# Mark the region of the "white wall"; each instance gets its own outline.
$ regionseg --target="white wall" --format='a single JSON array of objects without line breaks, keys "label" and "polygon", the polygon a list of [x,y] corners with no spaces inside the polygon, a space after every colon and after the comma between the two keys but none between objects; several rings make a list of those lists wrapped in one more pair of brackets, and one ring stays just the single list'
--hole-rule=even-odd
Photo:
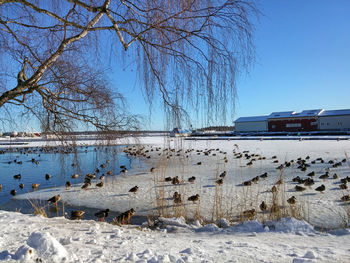
[{"label": "white wall", "polygon": [[320,116],[318,125],[320,130],[350,130],[350,115],[347,115],[343,116]]},{"label": "white wall", "polygon": [[241,122],[235,123],[235,131],[238,132],[243,132],[258,131],[262,131],[264,132],[268,130],[267,125],[267,121],[261,121],[257,122]]}]

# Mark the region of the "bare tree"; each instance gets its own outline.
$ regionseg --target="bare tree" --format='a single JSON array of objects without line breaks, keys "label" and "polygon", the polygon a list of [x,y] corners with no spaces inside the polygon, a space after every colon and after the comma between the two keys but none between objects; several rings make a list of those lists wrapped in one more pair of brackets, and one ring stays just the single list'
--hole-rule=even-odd
[{"label": "bare tree", "polygon": [[251,40],[252,26],[251,21],[257,14],[254,4],[248,0],[43,0],[0,0],[0,38],[1,66],[6,65],[0,88],[0,108],[14,106],[22,109],[21,114],[29,114],[39,119],[44,130],[63,131],[77,126],[79,122],[87,123],[101,129],[132,127],[137,119],[125,111],[122,95],[115,91],[106,80],[102,67],[96,66],[106,62],[101,54],[106,54],[105,46],[108,42],[111,54],[128,53],[137,61],[139,77],[143,80],[143,90],[151,103],[157,95],[161,95],[169,119],[178,123],[189,107],[204,110],[205,121],[209,123],[218,116],[225,120],[228,105],[234,106],[236,76],[240,69],[247,67],[255,55]]}]

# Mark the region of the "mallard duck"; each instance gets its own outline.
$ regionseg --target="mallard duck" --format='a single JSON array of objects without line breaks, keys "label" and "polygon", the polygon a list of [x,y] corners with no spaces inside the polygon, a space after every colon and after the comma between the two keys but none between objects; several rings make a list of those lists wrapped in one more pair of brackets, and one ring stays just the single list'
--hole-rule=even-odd
[{"label": "mallard duck", "polygon": [[223,183],[223,178],[216,180],[216,184],[218,185],[222,185]]},{"label": "mallard duck", "polygon": [[102,186],[103,188],[104,184],[102,181],[98,183],[97,182],[96,187],[97,187],[101,188]]},{"label": "mallard duck", "polygon": [[104,222],[104,218],[107,217],[110,210],[108,209],[103,210],[99,211],[94,214],[101,222]]},{"label": "mallard duck", "polygon": [[348,189],[348,188],[347,184],[341,184],[339,185],[340,189],[344,189],[344,190]]},{"label": "mallard duck", "polygon": [[113,172],[111,171],[107,171],[106,174],[109,175],[113,175]]},{"label": "mallard duck", "polygon": [[223,171],[219,176],[219,177],[224,178],[226,177],[226,171]]},{"label": "mallard duck", "polygon": [[105,176],[103,173],[99,178],[100,180],[104,180]]},{"label": "mallard duck", "polygon": [[334,172],[333,179],[338,179],[339,177],[337,173],[335,173]]},{"label": "mallard duck", "polygon": [[167,177],[166,176],[165,181],[168,182],[172,181],[172,177]]},{"label": "mallard duck", "polygon": [[301,186],[296,185],[295,188],[296,191],[302,191],[306,190],[306,188]]},{"label": "mallard duck", "polygon": [[81,187],[81,189],[88,190],[88,187],[92,184],[88,183],[84,183]]},{"label": "mallard duck", "polygon": [[243,185],[246,186],[251,186],[252,182],[250,180],[248,181],[243,182]]},{"label": "mallard duck", "polygon": [[20,185],[19,183],[19,188],[22,189],[24,188],[24,184],[22,182]]},{"label": "mallard duck", "polygon": [[267,205],[263,200],[262,202],[259,207],[260,207],[261,212],[262,211],[266,211],[267,209]]},{"label": "mallard duck", "polygon": [[48,202],[53,204],[56,205],[57,205],[57,203],[61,198],[61,196],[60,195],[56,195],[47,200]]},{"label": "mallard duck", "polygon": [[197,165],[201,165],[203,163],[201,162],[197,162]]},{"label": "mallard duck", "polygon": [[294,182],[301,183],[301,178],[298,176],[295,177],[291,180]]},{"label": "mallard duck", "polygon": [[325,185],[322,184],[322,185],[316,188],[315,189],[315,190],[321,192],[322,194],[324,190],[325,191],[326,188]]},{"label": "mallard duck", "polygon": [[325,179],[329,178],[329,175],[327,171],[326,173],[318,177],[321,179]]},{"label": "mallard duck", "polygon": [[309,173],[306,175],[311,177],[314,176],[315,176],[315,171],[313,171]]},{"label": "mallard duck", "polygon": [[73,174],[71,177],[71,178],[76,179],[79,177],[79,174]]},{"label": "mallard duck", "polygon": [[192,201],[194,203],[199,200],[200,200],[200,198],[199,194],[195,194],[197,195],[190,196],[188,199],[188,201]]},{"label": "mallard duck", "polygon": [[305,186],[310,186],[314,184],[315,183],[313,179],[311,178],[307,178],[304,183]]},{"label": "mallard duck", "polygon": [[135,212],[133,208],[129,209],[131,210],[128,210],[125,212],[121,214],[116,218],[113,220],[115,221],[119,223],[119,224],[123,224],[127,223],[130,224],[131,218],[133,215],[134,217]]},{"label": "mallard duck", "polygon": [[85,213],[85,211],[79,210],[74,210],[72,211],[71,212],[71,220],[77,220],[82,219],[82,218]]},{"label": "mallard duck", "polygon": [[67,181],[65,184],[66,189],[69,189],[71,186],[71,182]]},{"label": "mallard duck", "polygon": [[257,176],[252,179],[251,180],[252,182],[257,183],[259,180],[260,178],[261,177]]},{"label": "mallard duck", "polygon": [[45,176],[45,179],[48,180],[52,177],[51,175],[47,173]]},{"label": "mallard duck", "polygon": [[37,183],[33,183],[32,186],[33,192],[34,190],[39,188],[40,184]]},{"label": "mallard duck", "polygon": [[17,174],[13,176],[15,180],[16,179],[21,179],[21,174]]},{"label": "mallard duck", "polygon": [[[175,192],[173,198],[174,203],[177,204],[181,204],[182,203],[181,194],[178,194],[177,192]],[[176,193],[177,193],[176,196],[175,193]]]},{"label": "mallard duck", "polygon": [[350,195],[349,194],[347,195],[343,195],[345,196],[341,197],[341,201],[345,202],[350,201]]},{"label": "mallard duck", "polygon": [[265,173],[261,174],[260,177],[261,178],[267,178],[268,174],[266,171]]},{"label": "mallard duck", "polygon": [[105,168],[106,166],[104,163],[100,165],[100,168]]},{"label": "mallard duck", "polygon": [[16,194],[16,190],[14,189],[13,188],[10,192],[11,195],[15,196]]},{"label": "mallard duck", "polygon": [[243,211],[243,216],[247,218],[253,218],[257,214],[255,209],[249,209],[251,210],[247,210]]},{"label": "mallard duck", "polygon": [[134,193],[135,195],[138,190],[140,188],[137,186],[135,186],[133,187],[128,191]]},{"label": "mallard duck", "polygon": [[196,178],[197,177],[193,176],[189,178],[188,181],[188,182],[193,183],[195,182]]},{"label": "mallard duck", "polygon": [[297,197],[293,196],[291,197],[286,201],[290,204],[295,204],[296,202],[296,198]]},{"label": "mallard duck", "polygon": [[180,184],[180,179],[179,181],[178,176],[176,176],[172,178],[172,183],[173,185],[177,185]]}]

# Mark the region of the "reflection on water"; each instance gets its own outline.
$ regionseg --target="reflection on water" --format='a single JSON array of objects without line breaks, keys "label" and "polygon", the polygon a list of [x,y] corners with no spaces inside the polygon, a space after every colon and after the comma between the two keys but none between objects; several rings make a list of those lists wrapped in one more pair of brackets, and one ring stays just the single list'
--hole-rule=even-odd
[{"label": "reflection on water", "polygon": [[[13,211],[18,210],[25,213],[33,212],[31,205],[26,201],[14,200],[10,194],[11,190],[15,189],[18,195],[19,194],[33,191],[32,184],[40,184],[39,189],[63,186],[69,180],[72,184],[84,182],[84,178],[87,173],[96,173],[97,178],[103,174],[108,178],[107,171],[112,171],[113,176],[119,175],[121,171],[120,165],[130,169],[132,160],[125,155],[122,151],[122,146],[80,146],[75,148],[64,147],[38,148],[28,148],[2,149],[0,156],[0,184],[2,184],[2,190],[0,190],[0,209]],[[13,175],[21,175],[21,179],[15,179]],[[80,174],[78,178],[70,178],[74,174]],[[50,216],[54,216],[57,211],[49,212]],[[20,183],[24,185],[23,189],[19,187]],[[51,177],[45,175],[47,174],[51,175]],[[67,206],[68,211],[70,206]],[[57,214],[62,216],[62,213]]]}]

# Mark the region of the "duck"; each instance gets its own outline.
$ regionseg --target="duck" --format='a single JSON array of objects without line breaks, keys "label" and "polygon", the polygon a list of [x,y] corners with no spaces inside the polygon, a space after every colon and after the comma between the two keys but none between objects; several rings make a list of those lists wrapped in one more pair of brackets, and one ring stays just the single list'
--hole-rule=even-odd
[{"label": "duck", "polygon": [[48,180],[52,177],[51,175],[47,173],[45,176],[45,179]]},{"label": "duck", "polygon": [[251,186],[252,182],[249,180],[242,183],[244,184],[242,185],[247,186]]},{"label": "duck", "polygon": [[216,184],[218,185],[222,185],[223,183],[223,178],[216,180]]},{"label": "duck", "polygon": [[337,173],[334,173],[333,175],[333,179],[338,179],[339,177]]},{"label": "duck", "polygon": [[92,184],[90,183],[85,182],[81,187],[81,189],[88,190],[88,187]]},{"label": "duck", "polygon": [[110,210],[108,209],[103,210],[99,211],[94,214],[101,222],[104,222],[104,218],[107,217]]},{"label": "duck", "polygon": [[13,176],[15,180],[16,179],[21,179],[21,174],[17,174]]},{"label": "duck", "polygon": [[305,186],[310,186],[316,183],[314,181],[312,178],[307,178],[304,183]]},{"label": "duck", "polygon": [[37,183],[33,183],[32,186],[33,192],[34,190],[39,188],[40,184]]},{"label": "duck", "polygon": [[257,214],[255,209],[249,209],[251,210],[247,210],[243,211],[243,216],[247,218],[253,218]]},{"label": "duck", "polygon": [[295,191],[302,191],[306,190],[306,188],[298,185],[295,186]]},{"label": "duck", "polygon": [[315,176],[315,171],[313,171],[309,173],[306,175],[311,177],[314,176]]},{"label": "duck", "polygon": [[79,210],[72,210],[71,213],[71,220],[75,220],[82,219],[82,218],[85,213],[85,211]]},{"label": "duck", "polygon": [[200,198],[199,194],[195,194],[197,195],[190,196],[188,199],[188,201],[192,201],[194,204],[195,202],[200,200]]},{"label": "duck", "polygon": [[172,183],[173,185],[177,185],[180,184],[180,179],[179,181],[178,176],[176,176],[172,178]]},{"label": "duck", "polygon": [[152,173],[156,170],[155,169],[153,166],[150,170],[151,174]]},{"label": "duck", "polygon": [[47,200],[48,202],[52,204],[57,205],[57,203],[61,198],[62,197],[58,194],[59,195],[56,195]]},{"label": "duck", "polygon": [[69,181],[68,180],[65,184],[66,189],[69,189],[71,186],[71,182]]},{"label": "duck", "polygon": [[16,194],[16,190],[14,189],[13,188],[10,192],[11,195],[15,196]]},{"label": "duck", "polygon": [[325,191],[326,188],[324,184],[322,184],[322,185],[316,188],[315,189],[315,190],[321,192],[322,194],[324,190]]},{"label": "duck", "polygon": [[291,197],[286,201],[290,204],[295,204],[296,202],[296,198],[297,197],[293,196]]},{"label": "duck", "polygon": [[76,179],[79,177],[79,174],[73,174],[71,177],[71,178]]},{"label": "duck", "polygon": [[189,178],[188,181],[188,182],[193,183],[195,182],[196,178],[197,177],[193,176]]},{"label": "duck", "polygon": [[165,180],[167,182],[172,181],[172,177],[166,177]]},{"label": "duck", "polygon": [[318,177],[321,179],[325,179],[329,178],[329,175],[327,171],[326,173]]},{"label": "duck", "polygon": [[347,184],[343,183],[345,184],[341,184],[339,185],[340,189],[344,189],[344,190],[348,189],[348,188]]},{"label": "duck", "polygon": [[266,211],[267,209],[267,205],[263,200],[262,202],[259,207],[260,207],[261,212],[262,211]]},{"label": "duck", "polygon": [[181,194],[180,194],[177,192],[175,192],[173,196],[173,200],[175,204],[181,204],[182,203]]},{"label": "duck", "polygon": [[345,196],[341,197],[341,201],[345,202],[350,201],[350,195],[349,194],[347,195],[343,195]]},{"label": "duck", "polygon": [[128,191],[134,193],[135,195],[138,190],[140,188],[137,186],[135,186],[133,187]]},{"label": "duck", "polygon": [[104,180],[105,176],[103,173],[99,178],[100,180]]},{"label": "duck", "polygon": [[261,174],[260,177],[261,178],[267,178],[268,174],[266,171],[265,173]]},{"label": "duck", "polygon": [[3,186],[4,185],[0,184],[0,190],[2,190]]},{"label": "duck", "polygon": [[22,182],[20,185],[19,183],[19,188],[22,189],[24,188],[24,184]]},{"label": "duck", "polygon": [[107,171],[106,174],[109,175],[113,175],[113,172],[111,171]]},{"label": "duck", "polygon": [[102,186],[103,188],[104,184],[102,181],[98,183],[97,182],[96,187],[97,187],[101,188]]},{"label": "duck", "polygon": [[226,176],[226,171],[224,171],[218,176],[221,178],[225,178]]}]

